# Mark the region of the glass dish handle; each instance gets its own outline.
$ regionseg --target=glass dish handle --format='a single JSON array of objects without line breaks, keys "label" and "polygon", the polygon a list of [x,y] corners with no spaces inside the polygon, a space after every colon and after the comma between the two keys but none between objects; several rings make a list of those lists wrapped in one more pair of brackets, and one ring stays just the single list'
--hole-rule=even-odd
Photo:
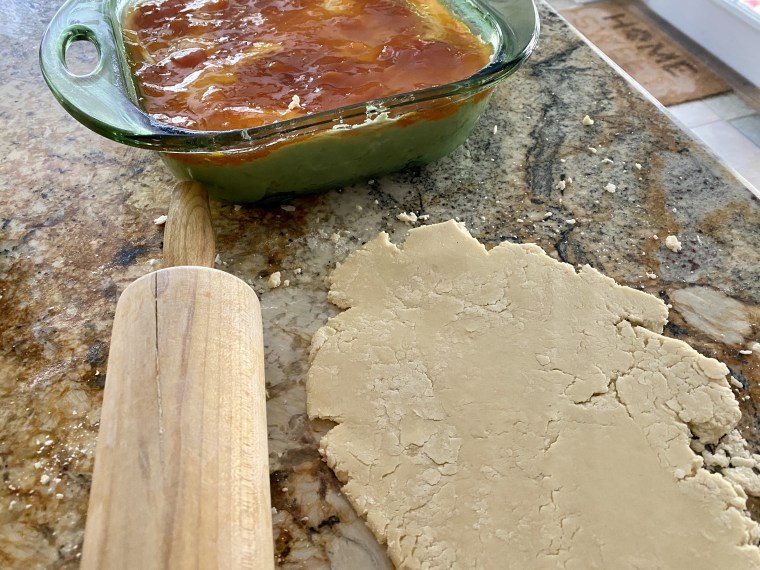
[{"label": "glass dish handle", "polygon": [[[159,123],[137,107],[130,98],[127,84],[121,70],[118,50],[106,12],[109,3],[102,0],[68,0],[55,15],[43,36],[40,48],[40,66],[45,80],[63,107],[78,120],[93,130],[117,141],[145,147],[162,146],[167,136],[184,136],[186,132]],[[89,73],[78,74],[71,71],[66,62],[66,52],[70,45],[78,41],[86,41],[94,44],[98,52],[98,62]]]},{"label": "glass dish handle", "polygon": [[540,25],[537,9],[534,0],[483,0],[502,20],[503,25],[510,32],[507,44],[508,48],[504,58],[510,61],[524,60],[533,50],[538,40]]}]

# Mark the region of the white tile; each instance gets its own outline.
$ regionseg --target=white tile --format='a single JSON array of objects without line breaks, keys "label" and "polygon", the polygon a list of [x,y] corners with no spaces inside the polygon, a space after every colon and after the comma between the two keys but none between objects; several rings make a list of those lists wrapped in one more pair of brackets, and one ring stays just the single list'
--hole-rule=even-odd
[{"label": "white tile", "polygon": [[750,182],[756,189],[760,187],[760,149],[749,139],[733,126],[725,121],[718,121],[710,124],[694,128],[693,132],[718,156],[729,166],[735,170]]},{"label": "white tile", "polygon": [[756,110],[746,103],[734,93],[729,93],[702,100],[712,110],[722,119],[728,121],[753,114],[757,112]]},{"label": "white tile", "polygon": [[688,128],[693,128],[709,124],[720,120],[718,114],[709,107],[702,101],[693,101],[672,106],[667,108],[669,112]]},{"label": "white tile", "polygon": [[755,114],[730,121],[731,125],[735,127],[743,134],[753,142],[756,146],[760,147],[760,113],[755,113]]}]

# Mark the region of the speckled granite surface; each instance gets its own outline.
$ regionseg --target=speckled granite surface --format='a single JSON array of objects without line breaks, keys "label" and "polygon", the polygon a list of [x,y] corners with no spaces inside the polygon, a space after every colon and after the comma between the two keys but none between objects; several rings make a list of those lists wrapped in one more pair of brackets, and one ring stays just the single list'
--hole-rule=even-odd
[{"label": "speckled granite surface", "polygon": [[[265,328],[272,480],[277,561],[280,568],[387,569],[386,556],[340,494],[338,485],[317,454],[320,426],[310,426],[305,414],[304,384],[310,335],[337,310],[326,302],[325,274],[341,259],[382,229],[399,241],[410,227],[395,219],[402,210],[431,215],[428,224],[459,216],[480,240],[492,246],[502,240],[537,243],[555,257],[573,263],[588,263],[620,282],[660,295],[674,306],[666,334],[686,340],[697,349],[728,364],[739,382],[735,390],[744,414],[741,428],[755,452],[760,448],[760,353],[749,348],[758,338],[760,307],[760,205],[758,199],[622,78],[544,7],[542,40],[530,63],[498,90],[485,117],[464,147],[434,165],[291,203],[295,210],[212,205],[222,268],[252,283],[261,298]],[[0,568],[76,568],[82,537],[113,314],[118,295],[130,282],[157,266],[161,255],[162,231],[152,220],[166,211],[172,179],[154,155],[120,146],[93,134],[70,118],[47,91],[36,65],[36,45],[58,2],[51,0],[9,0],[0,19],[0,59],[4,80],[0,85],[0,114],[4,127],[0,179]],[[291,286],[268,290],[265,277],[278,270]],[[663,247],[666,235],[677,235],[684,248],[679,254]],[[588,113],[596,121],[585,127],[580,121]],[[760,514],[756,500],[750,504],[756,520]]]}]

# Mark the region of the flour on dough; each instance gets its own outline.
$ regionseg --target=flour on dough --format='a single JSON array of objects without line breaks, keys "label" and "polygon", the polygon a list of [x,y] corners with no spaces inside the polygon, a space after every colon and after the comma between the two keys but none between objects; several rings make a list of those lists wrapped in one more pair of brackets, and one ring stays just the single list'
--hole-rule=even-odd
[{"label": "flour on dough", "polygon": [[587,266],[579,270],[553,260],[535,245],[502,244],[488,251],[455,221],[411,230],[401,249],[382,234],[349,257],[331,276],[330,300],[345,310],[315,334],[307,390],[308,415],[337,423],[322,439],[322,454],[344,485],[344,492],[401,569],[570,569],[747,570],[760,568],[757,525],[747,516],[745,492],[720,475],[709,473],[689,443],[713,444],[734,428],[741,414],[727,382],[727,367],[701,355],[684,343],[661,335],[668,311],[659,299],[620,285]]}]

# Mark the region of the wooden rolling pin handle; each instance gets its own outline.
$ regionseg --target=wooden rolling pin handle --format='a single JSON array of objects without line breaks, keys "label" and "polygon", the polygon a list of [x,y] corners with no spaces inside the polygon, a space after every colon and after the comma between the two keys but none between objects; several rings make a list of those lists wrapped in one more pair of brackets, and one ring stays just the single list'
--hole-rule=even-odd
[{"label": "wooden rolling pin handle", "polygon": [[164,258],[163,267],[188,266],[214,267],[215,245],[207,191],[200,183],[192,181],[178,182],[173,190],[164,235]]},{"label": "wooden rolling pin handle", "polygon": [[[259,301],[250,287],[232,275],[206,267],[172,267],[144,276],[130,285],[119,299],[115,315],[82,558],[83,570],[247,569],[266,570],[274,567],[269,480],[262,329]],[[190,185],[192,192],[181,196],[195,203],[177,206],[192,219],[198,218],[198,186]],[[198,257],[184,258],[178,252],[173,262],[210,260],[205,247],[200,247]],[[188,244],[196,242],[193,232],[174,227]]]}]

